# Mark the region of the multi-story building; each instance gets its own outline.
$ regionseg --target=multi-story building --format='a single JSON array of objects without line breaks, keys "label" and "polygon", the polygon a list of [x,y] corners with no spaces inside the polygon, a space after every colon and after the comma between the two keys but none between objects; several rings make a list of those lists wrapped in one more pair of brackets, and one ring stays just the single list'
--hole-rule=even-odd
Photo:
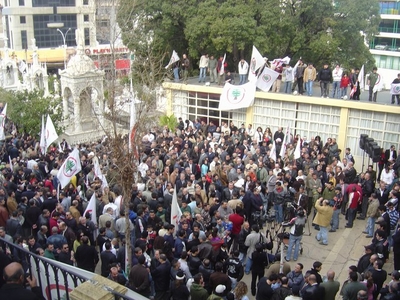
[{"label": "multi-story building", "polygon": [[[83,29],[85,46],[89,47],[93,47],[97,45],[96,36],[96,13],[95,0],[1,0],[2,11],[3,38],[7,43],[9,48],[12,49],[19,58],[29,61],[29,54],[23,52],[31,49],[32,43],[32,39],[36,39],[36,45],[39,49],[39,59],[51,63],[57,62],[62,63],[66,52],[67,56],[76,45],[75,29]],[[44,49],[49,50],[44,53]]]},{"label": "multi-story building", "polygon": [[[86,46],[96,46],[95,7],[95,0],[2,0],[3,10],[3,29],[8,40],[9,47],[15,50],[27,50],[31,39],[35,38],[37,47],[39,48],[54,48],[62,46],[76,46],[75,37],[75,29],[83,29],[85,42]],[[66,34],[69,28],[72,29]]]},{"label": "multi-story building", "polygon": [[379,27],[379,34],[370,42],[370,51],[373,55],[376,61],[376,66],[378,67],[378,71],[383,77],[385,88],[390,88],[390,84],[400,71],[400,2],[396,0],[389,1],[379,1],[381,21]]}]

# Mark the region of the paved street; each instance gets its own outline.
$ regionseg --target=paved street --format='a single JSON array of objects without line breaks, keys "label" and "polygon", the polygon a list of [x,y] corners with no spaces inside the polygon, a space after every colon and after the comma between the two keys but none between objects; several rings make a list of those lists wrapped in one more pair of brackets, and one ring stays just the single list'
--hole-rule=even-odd
[{"label": "paved street", "polygon": [[[321,276],[326,276],[327,271],[331,270],[335,271],[337,280],[342,284],[347,278],[348,274],[348,267],[352,265],[357,265],[358,260],[364,253],[364,245],[369,245],[372,239],[367,239],[362,232],[365,228],[367,220],[356,220],[354,224],[353,228],[345,228],[345,219],[343,215],[340,216],[339,230],[333,233],[328,233],[329,245],[325,246],[319,244],[315,237],[318,231],[313,228],[310,223],[310,229],[311,235],[309,236],[308,226],[305,227],[305,233],[302,240],[303,244],[303,254],[299,256],[298,261],[294,262],[293,260],[289,262],[292,270],[297,262],[303,263],[304,267],[303,274],[312,267],[313,262],[318,260],[322,262],[322,267]],[[384,264],[384,268],[389,274],[393,269],[393,257],[391,253],[388,263]],[[249,299],[256,299],[251,296],[250,286],[251,282],[251,274],[245,275],[243,280],[248,284],[249,290]],[[336,299],[341,299],[338,294]],[[276,248],[276,241],[273,246]]]}]

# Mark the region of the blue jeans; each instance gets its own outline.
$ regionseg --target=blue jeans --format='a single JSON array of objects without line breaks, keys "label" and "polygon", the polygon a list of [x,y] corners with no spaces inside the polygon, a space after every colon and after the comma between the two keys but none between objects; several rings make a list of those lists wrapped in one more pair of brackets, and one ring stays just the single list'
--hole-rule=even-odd
[{"label": "blue jeans", "polygon": [[335,98],[335,94],[336,94],[336,98],[340,98],[340,81],[333,81],[332,88],[332,98]]},{"label": "blue jeans", "polygon": [[374,234],[375,222],[376,218],[370,217],[369,216],[367,220],[367,224],[366,231],[367,231],[369,236],[373,236]]},{"label": "blue jeans", "polygon": [[345,87],[341,89],[341,97],[347,96],[347,87]]},{"label": "blue jeans", "polygon": [[200,68],[199,81],[200,83],[201,81],[205,82],[206,76],[206,68]]},{"label": "blue jeans", "polygon": [[247,79],[247,75],[245,74],[239,74],[239,80],[240,78],[239,85],[245,84],[247,80],[245,79]]},{"label": "blue jeans", "polygon": [[179,82],[179,67],[178,69],[177,67],[173,69],[174,79],[175,82]]},{"label": "blue jeans", "polygon": [[317,235],[317,240],[322,241],[323,244],[327,245],[328,243],[328,231],[327,227],[320,226],[319,225],[320,229]]},{"label": "blue jeans", "polygon": [[331,229],[333,230],[337,230],[339,226],[339,216],[341,211],[339,210],[341,209],[338,209],[334,210],[332,217],[331,224]]},{"label": "blue jeans", "polygon": [[249,274],[252,266],[252,259],[249,257],[247,257],[247,259],[245,269],[245,273],[248,274]]},{"label": "blue jeans", "polygon": [[284,86],[284,93],[291,94],[292,90],[292,81],[285,81]]},{"label": "blue jeans", "polygon": [[247,253],[244,253],[240,252],[239,257],[239,259],[243,266],[246,262],[247,260]]},{"label": "blue jeans", "polygon": [[296,236],[292,234],[290,234],[288,248],[286,256],[286,260],[290,260],[292,252],[293,246],[295,246],[294,250],[293,259],[296,260],[298,259],[299,251],[300,247],[300,243],[302,239],[302,235],[300,236]]},{"label": "blue jeans", "polygon": [[308,80],[306,83],[306,87],[307,93],[308,96],[312,96],[313,88],[313,82],[312,80]]},{"label": "blue jeans", "polygon": [[275,219],[277,223],[282,223],[283,221],[283,208],[282,204],[274,204],[275,215]]}]

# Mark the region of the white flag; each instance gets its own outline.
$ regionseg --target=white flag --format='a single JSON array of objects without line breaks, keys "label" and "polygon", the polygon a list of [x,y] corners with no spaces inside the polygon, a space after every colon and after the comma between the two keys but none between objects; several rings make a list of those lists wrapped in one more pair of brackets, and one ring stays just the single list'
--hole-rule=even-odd
[{"label": "white flag", "polygon": [[248,77],[249,81],[256,80],[257,78],[257,70],[264,65],[265,65],[265,61],[264,59],[255,46],[253,45],[252,53],[250,63],[249,71],[249,75]]},{"label": "white flag", "polygon": [[282,146],[279,154],[281,158],[283,158],[286,152],[287,145],[290,141],[290,129],[289,124],[286,129],[286,131],[284,136],[284,140],[282,142]]},{"label": "white flag", "polygon": [[98,177],[102,182],[102,188],[108,187],[108,183],[106,177],[102,172],[102,169],[101,171],[100,166],[97,160],[94,163],[94,173],[95,177]]},{"label": "white flag", "polygon": [[271,63],[271,65],[275,65],[277,67],[282,65],[283,64],[289,65],[287,64],[289,64],[291,59],[289,58],[291,57],[286,56],[286,57],[282,59],[283,58],[274,59]]},{"label": "white flag", "polygon": [[396,84],[391,83],[393,84],[391,84],[390,94],[395,95],[399,95],[400,93],[400,83]]},{"label": "white flag", "polygon": [[[86,213],[90,213],[91,217],[91,221],[96,225],[97,225],[97,204],[96,193],[94,192],[91,198],[83,215],[84,216],[86,216]],[[93,233],[93,238],[96,239],[98,234],[98,230],[96,228]]]},{"label": "white flag", "polygon": [[223,75],[225,72],[224,66],[226,58],[226,53],[225,53],[222,61],[221,68],[219,74],[219,75]]},{"label": "white flag", "polygon": [[64,162],[58,172],[57,177],[60,183],[61,187],[62,188],[63,188],[67,185],[68,185],[72,177],[76,174],[82,170],[79,154],[79,149],[75,148]]},{"label": "white flag", "polygon": [[300,158],[301,156],[301,139],[299,138],[297,142],[296,147],[294,153],[294,157],[296,160]]},{"label": "white flag", "polygon": [[91,215],[91,219],[97,226],[97,203],[96,196],[95,192],[94,192],[91,198],[83,215],[84,216],[87,214],[85,213],[90,213]]},{"label": "white flag", "polygon": [[166,69],[171,65],[176,62],[180,60],[180,59],[176,51],[174,49],[173,52],[169,62],[167,66],[165,66],[165,70]]},{"label": "white flag", "polygon": [[274,160],[275,163],[277,159],[276,154],[276,146],[275,141],[273,141],[273,145],[271,149],[270,156],[270,158]]},{"label": "white flag", "polygon": [[179,225],[180,219],[182,215],[181,209],[180,208],[178,204],[177,197],[176,188],[174,188],[172,203],[171,210],[171,224],[175,226],[175,233],[177,232]]},{"label": "white flag", "polygon": [[257,87],[263,91],[266,92],[268,92],[275,81],[278,77],[279,75],[280,74],[269,68],[265,67],[261,75],[258,77],[257,82]]},{"label": "white flag", "polygon": [[46,135],[45,141],[46,145],[46,150],[54,141],[58,139],[58,135],[56,131],[53,123],[49,115],[47,115],[46,128],[45,127]]},{"label": "white flag", "polygon": [[250,107],[253,103],[255,95],[255,88],[256,90],[255,82],[250,82],[239,86],[235,86],[229,83],[225,83],[225,84],[220,97],[219,110],[230,110]]},{"label": "white flag", "polygon": [[18,67],[19,71],[23,74],[26,72],[26,67],[27,67],[26,63],[22,60],[19,61],[19,65]]},{"label": "white flag", "polygon": [[362,65],[362,67],[358,75],[358,77],[359,85],[360,89],[364,89],[364,76],[365,78],[364,71],[364,65]]},{"label": "white flag", "polygon": [[40,134],[40,148],[41,152],[43,155],[45,154],[47,149],[46,146],[46,133],[45,128],[44,115],[42,115],[41,133]]},{"label": "white flag", "polygon": [[0,114],[0,140],[5,140],[5,124],[6,118],[7,106],[7,102],[4,107],[2,112]]}]

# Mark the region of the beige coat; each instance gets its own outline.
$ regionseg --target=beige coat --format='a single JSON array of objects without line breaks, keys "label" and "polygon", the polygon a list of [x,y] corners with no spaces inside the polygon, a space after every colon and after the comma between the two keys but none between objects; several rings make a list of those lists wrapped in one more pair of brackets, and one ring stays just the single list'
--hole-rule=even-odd
[{"label": "beige coat", "polygon": [[371,201],[369,201],[368,209],[366,214],[366,218],[367,217],[375,218],[377,215],[379,204],[380,204],[378,199],[374,199]]},{"label": "beige coat", "polygon": [[309,80],[315,81],[316,80],[317,72],[316,74],[316,69],[313,67],[312,66],[311,74],[308,73],[311,73],[307,70],[309,70],[308,66],[306,69],[305,67],[303,78],[305,83],[306,82]]},{"label": "beige coat", "polygon": [[320,201],[316,201],[315,206],[317,213],[313,222],[314,223],[320,226],[324,227],[328,227],[332,218],[333,213],[333,209],[331,206],[327,205],[320,205]]}]

